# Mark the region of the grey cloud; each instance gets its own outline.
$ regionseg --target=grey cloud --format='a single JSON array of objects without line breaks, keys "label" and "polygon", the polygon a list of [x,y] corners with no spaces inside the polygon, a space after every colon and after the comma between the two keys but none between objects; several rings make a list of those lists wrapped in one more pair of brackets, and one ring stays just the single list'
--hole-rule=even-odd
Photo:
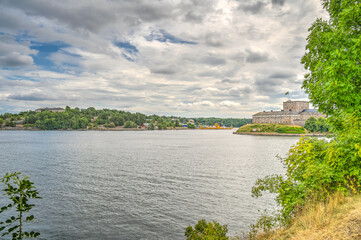
[{"label": "grey cloud", "polygon": [[252,89],[248,86],[244,87],[237,87],[230,89],[228,93],[229,95],[238,97],[242,95],[249,95],[252,91]]},{"label": "grey cloud", "polygon": [[190,11],[185,14],[184,19],[187,22],[198,23],[202,23],[203,19],[202,15],[199,14],[193,11]]},{"label": "grey cloud", "polygon": [[282,72],[278,72],[273,74],[272,75],[271,73],[270,78],[278,78],[287,79],[294,78],[296,75],[294,73]]},{"label": "grey cloud", "polygon": [[250,63],[257,63],[264,62],[268,61],[268,55],[265,51],[264,53],[252,51],[253,50],[246,50],[248,54],[246,58],[246,61]]},{"label": "grey cloud", "polygon": [[11,94],[6,98],[10,100],[28,101],[39,101],[54,100],[54,98],[50,97],[47,95],[40,93],[27,93],[23,94]]},{"label": "grey cloud", "polygon": [[215,1],[211,0],[204,1],[202,0],[192,0],[190,1],[180,1],[180,4],[176,7],[178,8],[183,12],[185,13],[183,17],[183,21],[188,22],[199,24],[203,22],[207,15],[214,11],[213,5]]},{"label": "grey cloud", "polygon": [[160,74],[171,75],[176,73],[177,71],[175,66],[161,66],[157,67],[153,67],[149,70],[151,70],[151,73]]},{"label": "grey cloud", "polygon": [[219,82],[222,84],[235,84],[240,82],[237,80],[224,79]]},{"label": "grey cloud", "polygon": [[209,57],[204,57],[202,61],[206,64],[214,66],[220,65],[224,65],[226,62],[226,60],[225,59],[211,56],[207,56]]},{"label": "grey cloud", "polygon": [[220,34],[214,33],[207,33],[205,37],[205,41],[208,46],[216,47],[220,47],[224,45],[223,44]]},{"label": "grey cloud", "polygon": [[174,7],[169,4],[162,2],[157,2],[159,3],[154,2],[144,1],[138,1],[138,4],[132,6],[136,6],[134,10],[135,14],[140,16],[141,19],[147,22],[150,22],[162,19],[167,19],[172,17],[173,16],[174,18],[173,10],[172,12],[173,8]]},{"label": "grey cloud", "polygon": [[[30,2],[17,0],[5,0],[1,2],[12,8],[21,9],[25,11],[28,15],[35,16],[42,16],[68,25],[75,28],[85,29],[94,32],[98,32],[107,26],[117,23],[121,26],[128,27],[127,24],[132,26],[142,22],[151,22],[163,19],[167,19],[175,17],[175,13],[173,12],[174,6],[163,2],[153,1],[152,2],[140,0],[136,1],[104,1],[100,4],[96,1],[88,2],[90,1],[70,1],[54,2],[50,4],[45,0],[35,0]],[[67,7],[71,4],[71,8]]]},{"label": "grey cloud", "polygon": [[13,52],[5,56],[0,56],[0,66],[7,67],[18,67],[25,66],[33,64],[33,60],[32,57],[25,55],[21,55],[21,54],[17,52]]},{"label": "grey cloud", "polygon": [[278,5],[283,6],[285,2],[285,0],[272,0],[272,4],[274,5]]},{"label": "grey cloud", "polygon": [[11,29],[15,29],[19,27],[24,25],[24,21],[21,21],[21,17],[20,19],[19,14],[20,16],[19,12],[18,12],[4,8],[0,8],[0,27],[3,28]]},{"label": "grey cloud", "polygon": [[262,94],[269,95],[279,92],[279,87],[283,85],[284,85],[285,80],[283,79],[277,79],[261,78],[257,78],[255,82],[255,85],[258,92]]},{"label": "grey cloud", "polygon": [[256,14],[261,12],[266,4],[265,3],[261,1],[257,1],[257,2],[249,4],[240,4],[239,8],[243,10],[244,12],[248,12],[252,14]]}]

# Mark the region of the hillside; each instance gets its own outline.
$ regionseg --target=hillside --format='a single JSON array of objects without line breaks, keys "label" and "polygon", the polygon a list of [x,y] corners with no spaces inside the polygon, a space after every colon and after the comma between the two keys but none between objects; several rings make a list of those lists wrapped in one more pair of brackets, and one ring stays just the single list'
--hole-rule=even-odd
[{"label": "hillside", "polygon": [[283,230],[279,230],[266,234],[259,235],[255,240],[283,240],[287,239],[292,240],[350,240],[361,239],[361,196],[359,195],[351,197],[344,197],[341,195],[336,195],[326,204],[317,203],[317,205],[307,209],[303,215],[295,218],[292,224],[289,228]]}]

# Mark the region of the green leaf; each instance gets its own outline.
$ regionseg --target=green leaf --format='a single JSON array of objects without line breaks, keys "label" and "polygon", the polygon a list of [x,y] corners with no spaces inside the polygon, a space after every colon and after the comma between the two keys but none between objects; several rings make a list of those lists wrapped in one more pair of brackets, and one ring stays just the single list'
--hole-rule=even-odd
[{"label": "green leaf", "polygon": [[32,215],[28,217],[27,216],[26,221],[30,221],[34,219],[34,216]]}]

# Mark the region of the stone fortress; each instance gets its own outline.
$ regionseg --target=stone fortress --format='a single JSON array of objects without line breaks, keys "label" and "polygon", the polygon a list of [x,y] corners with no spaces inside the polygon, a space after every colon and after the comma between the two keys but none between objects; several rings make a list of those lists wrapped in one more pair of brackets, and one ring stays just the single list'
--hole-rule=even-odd
[{"label": "stone fortress", "polygon": [[257,123],[264,124],[271,123],[278,124],[295,125],[304,126],[307,119],[313,116],[317,119],[317,118],[322,117],[326,118],[326,115],[319,113],[317,109],[309,109],[309,102],[305,101],[293,101],[289,100],[283,103],[283,110],[279,111],[275,111],[271,110],[269,113],[265,111],[257,113],[252,116],[252,123]]}]

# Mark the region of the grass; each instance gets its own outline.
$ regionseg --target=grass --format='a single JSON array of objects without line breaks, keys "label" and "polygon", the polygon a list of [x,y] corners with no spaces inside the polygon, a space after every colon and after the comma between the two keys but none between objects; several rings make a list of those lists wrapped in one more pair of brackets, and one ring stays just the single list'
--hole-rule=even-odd
[{"label": "grass", "polygon": [[239,132],[259,132],[278,133],[291,133],[302,134],[308,132],[303,127],[299,126],[282,125],[278,124],[248,124],[241,127],[236,131]]},{"label": "grass", "polygon": [[258,235],[255,240],[283,240],[287,239],[292,240],[341,240],[361,239],[361,195],[358,195],[350,197],[346,197],[341,194],[336,194],[326,203],[311,203],[307,205],[311,207],[304,209],[303,213],[295,217],[290,227],[284,229],[280,229]]}]

